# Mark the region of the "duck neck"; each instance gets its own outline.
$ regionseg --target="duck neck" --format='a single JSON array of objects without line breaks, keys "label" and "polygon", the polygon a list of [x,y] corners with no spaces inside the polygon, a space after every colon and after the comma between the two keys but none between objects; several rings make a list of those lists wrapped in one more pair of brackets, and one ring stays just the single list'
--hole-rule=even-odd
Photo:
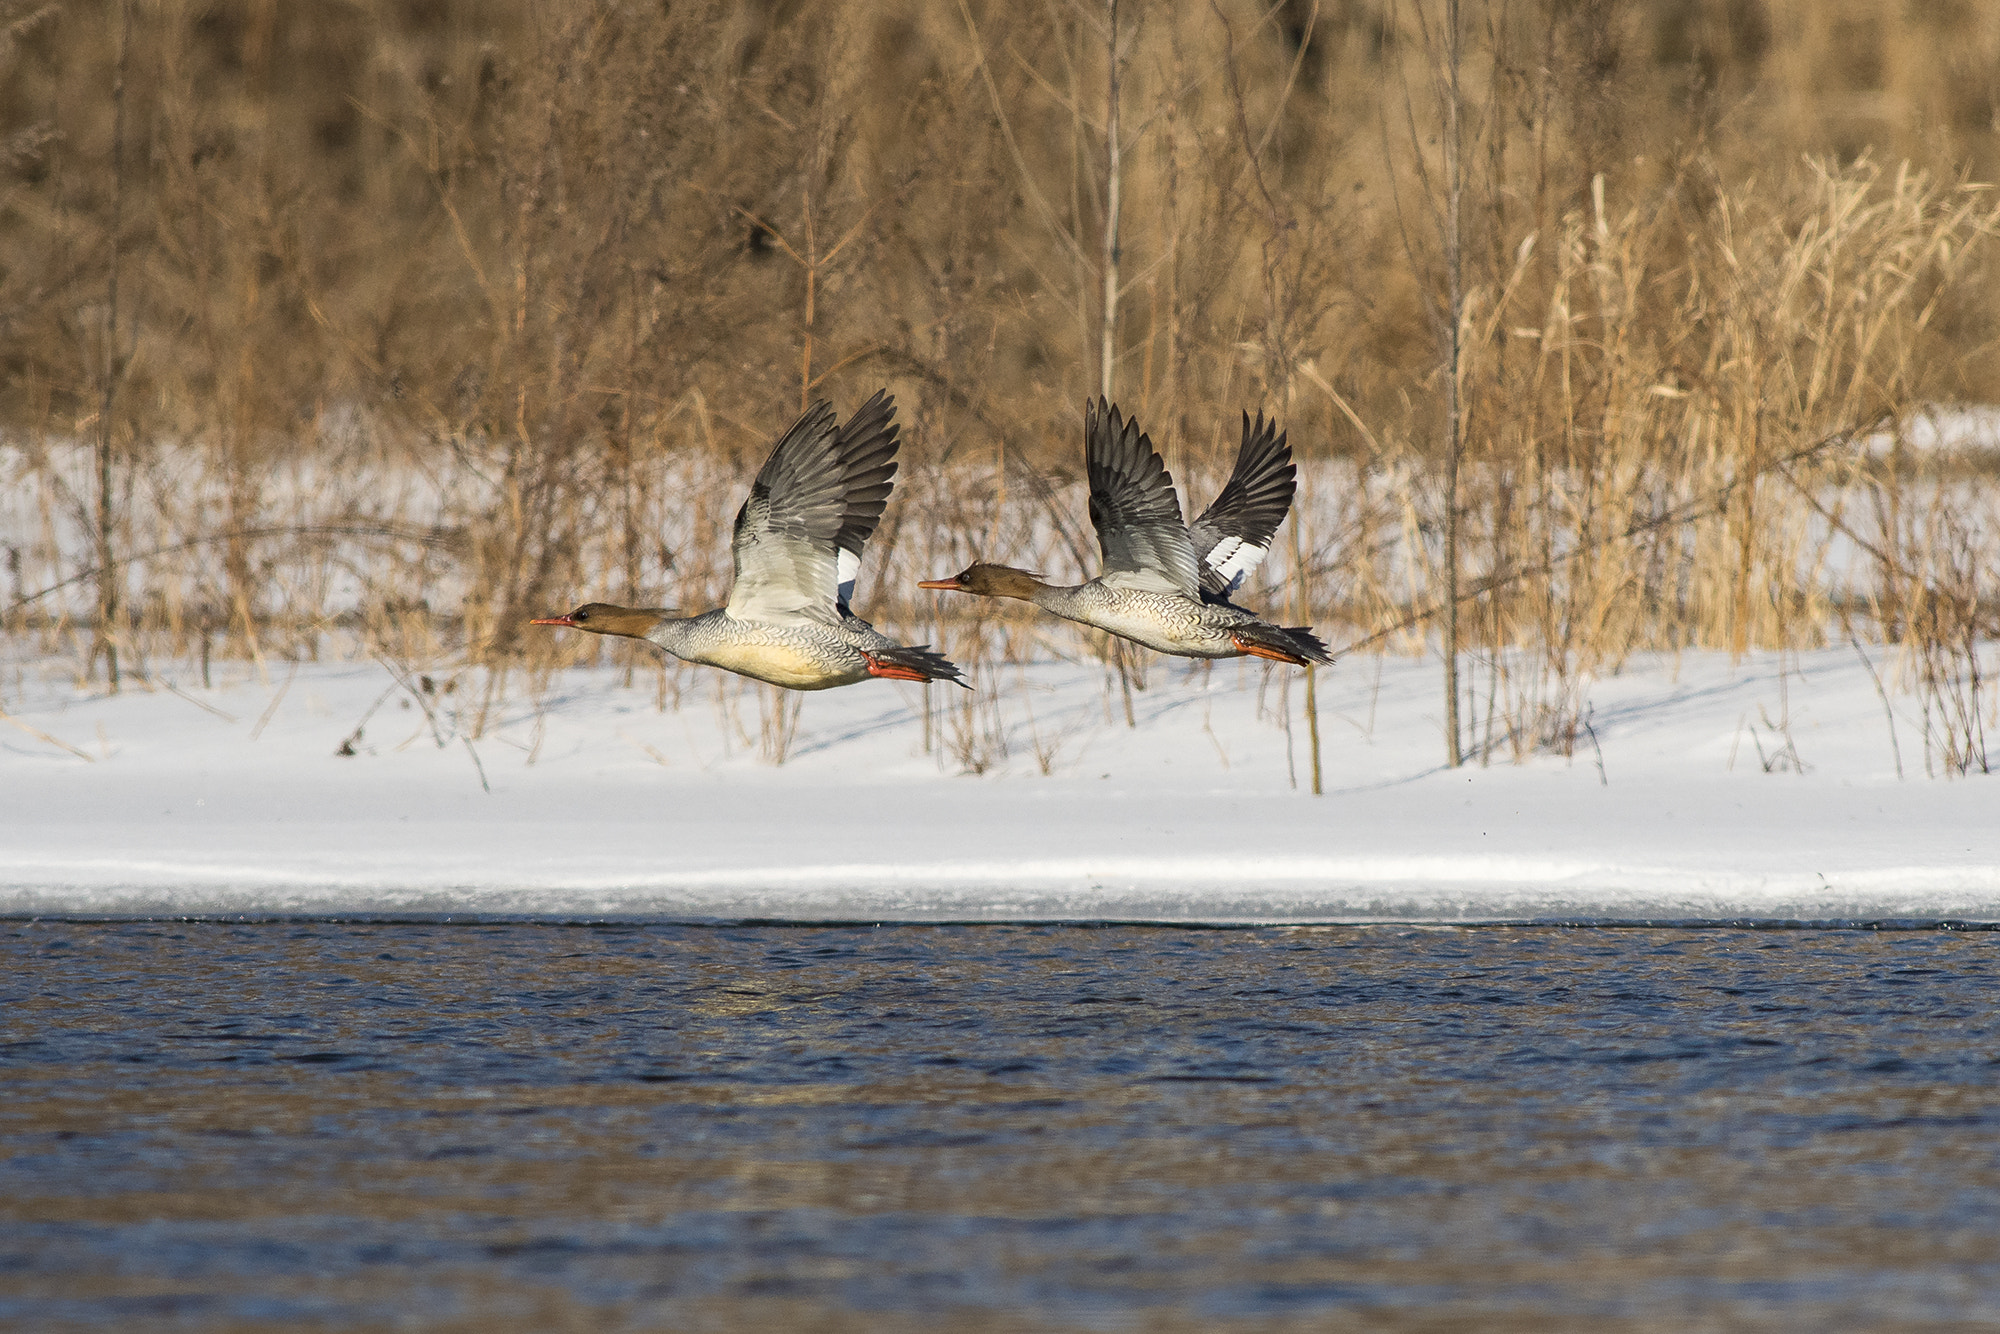
[{"label": "duck neck", "polygon": [[1031,589],[1015,595],[1052,614],[1071,619],[1078,606],[1079,586],[1059,586],[1036,582]]},{"label": "duck neck", "polygon": [[990,567],[974,575],[969,573],[966,584],[960,585],[968,591],[988,598],[1024,601],[1051,610],[1049,598],[1066,591],[1046,584],[1039,577],[1026,571],[1004,567]]},{"label": "duck neck", "polygon": [[661,618],[643,638],[676,657],[688,659],[702,640],[701,627],[702,617],[669,616]]}]

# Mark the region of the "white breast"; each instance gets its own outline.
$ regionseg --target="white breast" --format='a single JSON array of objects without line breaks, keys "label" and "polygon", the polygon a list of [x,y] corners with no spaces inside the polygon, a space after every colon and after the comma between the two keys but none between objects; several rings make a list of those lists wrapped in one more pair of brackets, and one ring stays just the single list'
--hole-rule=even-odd
[{"label": "white breast", "polygon": [[768,642],[723,642],[706,647],[701,658],[703,662],[776,685],[796,689],[818,689],[851,683],[866,677],[865,667],[857,660],[851,670],[843,670],[823,657],[787,644]]}]

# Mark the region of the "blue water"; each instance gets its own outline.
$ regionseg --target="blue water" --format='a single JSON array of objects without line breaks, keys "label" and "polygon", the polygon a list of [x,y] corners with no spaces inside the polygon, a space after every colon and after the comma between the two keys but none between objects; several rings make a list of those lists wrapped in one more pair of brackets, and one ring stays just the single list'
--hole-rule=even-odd
[{"label": "blue water", "polygon": [[15,923],[0,928],[0,1326],[39,1329],[1111,1330],[1976,1328],[2000,1323],[2000,1046],[1991,932],[1365,928],[1214,931],[1046,926],[746,927]]}]

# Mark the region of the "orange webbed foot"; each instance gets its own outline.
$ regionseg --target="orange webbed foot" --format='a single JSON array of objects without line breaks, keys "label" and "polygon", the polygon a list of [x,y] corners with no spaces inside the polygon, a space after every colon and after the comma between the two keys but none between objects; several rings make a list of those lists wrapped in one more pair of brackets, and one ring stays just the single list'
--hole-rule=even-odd
[{"label": "orange webbed foot", "polygon": [[864,653],[871,676],[887,679],[926,683],[932,678],[915,669],[901,664],[883,660],[871,654]]}]

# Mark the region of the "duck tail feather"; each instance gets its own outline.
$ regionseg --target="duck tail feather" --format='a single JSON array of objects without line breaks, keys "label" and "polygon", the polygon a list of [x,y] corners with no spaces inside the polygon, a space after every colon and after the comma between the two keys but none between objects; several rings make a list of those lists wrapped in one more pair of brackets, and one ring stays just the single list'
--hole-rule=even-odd
[{"label": "duck tail feather", "polygon": [[1248,655],[1305,666],[1315,663],[1332,663],[1332,658],[1321,641],[1311,632],[1310,627],[1281,627],[1260,621],[1234,627],[1231,632],[1238,648]]},{"label": "duck tail feather", "polygon": [[1317,637],[1309,626],[1283,628],[1285,633],[1301,656],[1314,663],[1331,665],[1335,660],[1322,640]]},{"label": "duck tail feather", "polygon": [[957,666],[941,654],[931,651],[928,644],[871,650],[871,656],[882,663],[918,674],[925,681],[944,680],[968,689],[972,689]]}]

